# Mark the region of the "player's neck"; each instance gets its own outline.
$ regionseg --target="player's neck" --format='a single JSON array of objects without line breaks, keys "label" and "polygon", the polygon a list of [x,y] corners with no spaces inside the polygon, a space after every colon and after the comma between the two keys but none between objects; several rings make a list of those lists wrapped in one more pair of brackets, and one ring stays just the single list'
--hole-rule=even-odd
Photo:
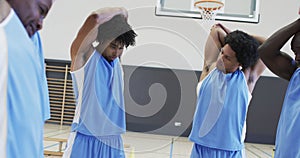
[{"label": "player's neck", "polygon": [[5,20],[5,19],[9,14],[11,7],[10,9],[10,5],[5,1],[7,0],[0,0],[0,23]]}]

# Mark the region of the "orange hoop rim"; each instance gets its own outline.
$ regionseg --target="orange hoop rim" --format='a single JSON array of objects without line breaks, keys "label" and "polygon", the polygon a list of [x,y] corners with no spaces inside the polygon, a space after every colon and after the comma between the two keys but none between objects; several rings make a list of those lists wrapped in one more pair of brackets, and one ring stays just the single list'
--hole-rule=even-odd
[{"label": "orange hoop rim", "polygon": [[[216,0],[201,0],[194,3],[195,8],[196,7],[200,9],[200,10],[209,11],[213,11],[218,10],[224,6],[224,3],[221,2]],[[203,7],[199,5],[201,4],[209,2],[207,3],[212,3],[216,4],[216,7]]]}]

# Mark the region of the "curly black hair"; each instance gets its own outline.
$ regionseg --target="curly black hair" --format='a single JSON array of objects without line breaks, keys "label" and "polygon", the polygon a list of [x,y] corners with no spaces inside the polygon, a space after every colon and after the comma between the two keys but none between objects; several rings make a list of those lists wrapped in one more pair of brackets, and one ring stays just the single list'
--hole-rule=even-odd
[{"label": "curly black hair", "polygon": [[254,65],[257,61],[259,57],[258,51],[257,50],[259,46],[259,42],[254,38],[246,33],[242,31],[237,30],[228,34],[225,38],[225,44],[227,44],[231,47],[233,51],[235,51],[238,62],[240,63],[243,69],[245,69]]},{"label": "curly black hair", "polygon": [[109,40],[109,41],[113,41],[116,40],[116,41],[121,43],[122,45],[123,43],[126,48],[130,45],[135,45],[135,38],[137,35],[132,29],[132,28],[127,22],[123,15],[116,15],[110,20],[104,23],[98,27],[98,32],[97,39],[99,42]]}]

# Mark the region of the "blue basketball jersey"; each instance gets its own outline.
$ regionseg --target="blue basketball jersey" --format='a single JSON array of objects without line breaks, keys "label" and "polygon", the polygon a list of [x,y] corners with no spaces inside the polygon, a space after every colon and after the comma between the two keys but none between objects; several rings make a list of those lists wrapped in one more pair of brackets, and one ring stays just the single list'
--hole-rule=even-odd
[{"label": "blue basketball jersey", "polygon": [[300,68],[298,68],[294,73],[289,83],[282,108],[277,130],[275,146],[276,151],[275,152],[275,158],[296,158],[300,157],[300,141],[299,137],[300,129]]},{"label": "blue basketball jersey", "polygon": [[234,151],[243,149],[243,145],[245,132],[246,118],[247,110],[250,99],[250,95],[244,74],[240,69],[232,73],[225,74],[218,69],[214,69],[203,81],[199,92],[196,109],[194,117],[192,130],[190,134],[189,139],[197,144],[207,147],[212,148],[231,151]]},{"label": "blue basketball jersey", "polygon": [[7,130],[6,149],[8,158],[29,157],[43,157],[43,134],[44,122],[49,116],[49,104],[44,103],[46,102],[48,93],[43,87],[47,87],[46,83],[46,79],[44,76],[44,64],[40,64],[45,60],[40,58],[40,52],[38,52],[34,43],[28,35],[21,22],[13,10],[6,20],[4,28],[6,35],[8,50],[7,100]]},{"label": "blue basketball jersey", "polygon": [[82,68],[71,73],[73,81],[73,85],[77,104],[75,117],[72,126],[72,131],[77,131],[81,133],[86,135],[99,136],[118,135],[124,133],[126,129],[125,118],[124,102],[123,89],[123,72],[118,58],[112,61],[113,62],[108,62],[99,52],[95,51],[91,56],[87,62]]},{"label": "blue basketball jersey", "polygon": [[50,119],[50,106],[49,97],[47,80],[45,66],[45,61],[44,54],[42,46],[41,38],[39,32],[36,32],[31,38],[35,46],[36,51],[39,59],[38,60],[36,64],[39,64],[41,69],[40,78],[40,88],[41,100],[42,110],[44,118],[44,120],[46,120]]}]

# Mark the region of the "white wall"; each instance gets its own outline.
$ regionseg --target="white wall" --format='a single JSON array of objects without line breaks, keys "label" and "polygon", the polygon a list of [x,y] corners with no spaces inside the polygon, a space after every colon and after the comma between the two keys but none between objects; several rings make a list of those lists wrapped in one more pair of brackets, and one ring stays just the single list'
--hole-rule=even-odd
[{"label": "white wall", "polygon": [[[155,16],[155,6],[158,0],[66,0],[56,0],[53,5],[44,23],[44,27],[41,33],[43,41],[45,56],[48,59],[57,59],[70,60],[69,53],[69,47],[77,32],[87,16],[94,10],[104,7],[121,6],[126,8],[129,12],[129,22],[138,34],[136,46],[128,48],[124,53],[122,60],[123,64],[128,65],[138,65],[156,67],[164,67],[176,69],[197,70],[202,70],[203,60],[203,49],[207,34],[208,28],[203,26],[199,19],[182,18]],[[296,0],[282,1],[284,0],[272,0],[274,1],[260,0],[260,22],[257,24],[219,21],[232,29],[239,29],[247,32],[251,34],[255,34],[267,37],[278,29],[299,17],[297,13],[300,3]],[[282,50],[291,54],[289,43]],[[274,76],[267,69],[263,75]]]}]

